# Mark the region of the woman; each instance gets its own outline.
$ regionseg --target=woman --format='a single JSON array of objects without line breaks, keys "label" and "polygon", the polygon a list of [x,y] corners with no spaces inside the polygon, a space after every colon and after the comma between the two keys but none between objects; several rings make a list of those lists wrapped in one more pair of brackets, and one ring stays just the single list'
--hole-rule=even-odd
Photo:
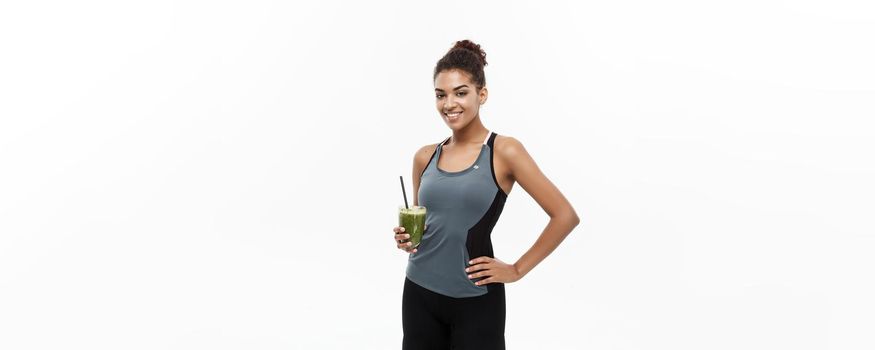
[{"label": "woman", "polygon": [[[413,168],[413,204],[425,206],[428,210],[426,228],[419,247],[413,248],[403,227],[394,227],[396,246],[409,253],[402,303],[403,349],[504,349],[505,309],[504,284],[518,281],[552,252],[580,221],[570,204],[553,184],[543,174],[518,140],[491,132],[482,123],[479,112],[488,95],[483,68],[486,64],[485,53],[476,43],[464,40],[456,43],[436,65],[433,76],[437,110],[453,134],[441,143],[424,146],[415,154]],[[549,223],[531,248],[515,264],[507,264],[493,255],[490,234],[502,211],[506,198],[515,183],[519,183],[537,202],[550,217]]]}]

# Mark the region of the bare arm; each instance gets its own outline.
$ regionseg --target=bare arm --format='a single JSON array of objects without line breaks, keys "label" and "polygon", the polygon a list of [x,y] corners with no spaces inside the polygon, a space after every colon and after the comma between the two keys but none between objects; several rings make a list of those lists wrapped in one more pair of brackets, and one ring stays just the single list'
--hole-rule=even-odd
[{"label": "bare arm", "polygon": [[518,272],[520,278],[525,275],[556,249],[569,233],[579,224],[580,220],[572,206],[559,190],[541,171],[523,146],[518,140],[508,137],[505,141],[503,147],[496,149],[504,160],[508,164],[511,175],[534,199],[551,219],[534,244],[514,265]]},{"label": "bare arm", "polygon": [[[417,151],[414,157],[412,178],[413,190],[413,205],[418,205],[418,190],[420,183],[420,177],[423,170],[428,163],[432,153],[436,147],[432,145],[430,146],[426,146]],[[400,226],[397,226],[393,228],[396,247],[403,250],[408,253],[413,253],[417,252],[417,249],[412,247],[412,243],[408,242],[410,235],[404,232],[404,228]]]}]

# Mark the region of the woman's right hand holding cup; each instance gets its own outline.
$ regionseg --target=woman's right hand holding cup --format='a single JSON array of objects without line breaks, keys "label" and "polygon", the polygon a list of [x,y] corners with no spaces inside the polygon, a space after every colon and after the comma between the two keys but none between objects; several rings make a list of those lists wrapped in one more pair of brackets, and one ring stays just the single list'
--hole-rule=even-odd
[{"label": "woman's right hand holding cup", "polygon": [[412,242],[409,241],[410,235],[405,232],[405,227],[399,226],[392,229],[395,233],[394,237],[397,248],[403,250],[408,253],[414,253],[418,250],[412,247]]}]

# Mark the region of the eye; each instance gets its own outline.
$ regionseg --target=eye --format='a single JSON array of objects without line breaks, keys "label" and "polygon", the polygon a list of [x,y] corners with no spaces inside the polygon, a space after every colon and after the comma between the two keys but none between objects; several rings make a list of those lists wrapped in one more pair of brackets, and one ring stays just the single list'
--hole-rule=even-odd
[{"label": "eye", "polygon": [[437,94],[436,97],[437,98],[439,99],[444,97],[444,95],[442,94]]},{"label": "eye", "polygon": [[462,97],[468,94],[467,93],[466,91],[465,91],[464,91],[457,93],[457,96]]}]

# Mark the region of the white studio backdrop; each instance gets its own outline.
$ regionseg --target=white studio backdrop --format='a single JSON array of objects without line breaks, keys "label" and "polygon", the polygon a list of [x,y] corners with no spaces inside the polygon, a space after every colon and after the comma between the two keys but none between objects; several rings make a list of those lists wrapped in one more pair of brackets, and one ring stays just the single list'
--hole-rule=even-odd
[{"label": "white studio backdrop", "polygon": [[[875,10],[865,1],[607,2],[355,2],[209,1],[97,2],[28,1],[0,4],[0,349],[400,349],[401,299],[406,255],[395,248],[391,236],[400,199],[398,174],[409,180],[414,150],[450,135],[433,106],[432,68],[455,40],[472,39],[487,51],[490,99],[480,112],[487,128],[520,139],[543,170],[573,204],[583,221],[556,251],[519,282],[508,285],[507,349],[873,349],[875,255],[873,133],[875,110]],[[492,236],[498,258],[512,263],[531,246],[549,219],[533,200],[517,185]]]}]

